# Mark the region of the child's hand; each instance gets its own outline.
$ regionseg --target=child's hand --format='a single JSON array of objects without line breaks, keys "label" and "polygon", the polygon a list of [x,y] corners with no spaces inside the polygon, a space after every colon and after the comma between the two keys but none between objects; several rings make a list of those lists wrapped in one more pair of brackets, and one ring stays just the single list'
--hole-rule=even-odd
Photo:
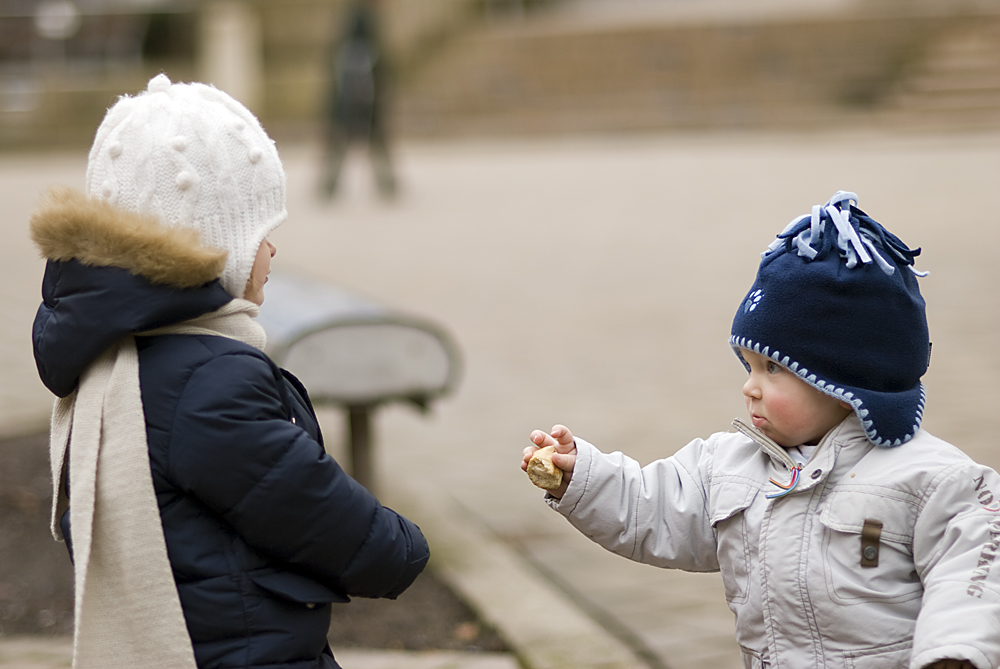
[{"label": "child's hand", "polygon": [[961,660],[945,659],[926,666],[924,669],[975,669],[974,665],[967,661]]},{"label": "child's hand", "polygon": [[552,456],[552,463],[563,472],[562,484],[548,493],[557,498],[561,498],[569,485],[575,465],[576,457],[576,448],[574,438],[569,429],[561,425],[555,425],[549,434],[539,430],[532,431],[529,438],[534,445],[524,448],[521,469],[526,471],[528,463],[532,456],[539,448],[554,445],[556,451]]}]

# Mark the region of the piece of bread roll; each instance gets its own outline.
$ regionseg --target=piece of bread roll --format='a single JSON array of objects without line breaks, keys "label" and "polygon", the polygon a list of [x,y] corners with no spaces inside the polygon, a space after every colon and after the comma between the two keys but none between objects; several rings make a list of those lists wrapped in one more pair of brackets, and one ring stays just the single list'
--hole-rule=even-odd
[{"label": "piece of bread roll", "polygon": [[557,488],[562,484],[563,471],[553,464],[551,458],[555,450],[555,446],[547,446],[536,451],[529,460],[526,471],[529,478],[534,485],[545,490],[552,490]]}]

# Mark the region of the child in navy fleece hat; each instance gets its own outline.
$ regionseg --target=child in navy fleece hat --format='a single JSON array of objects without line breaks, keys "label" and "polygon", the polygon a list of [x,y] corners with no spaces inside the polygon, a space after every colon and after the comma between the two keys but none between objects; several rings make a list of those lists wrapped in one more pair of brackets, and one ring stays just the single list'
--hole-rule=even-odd
[{"label": "child in navy fleece hat", "polygon": [[792,221],[763,254],[754,283],[737,308],[729,342],[749,374],[743,390],[750,421],[736,418],[735,430],[692,441],[673,456],[644,466],[618,452],[606,455],[559,424],[548,433],[536,429],[522,457],[522,470],[541,447],[555,447],[551,460],[563,479],[546,493],[546,501],[586,535],[609,550],[640,562],[692,571],[721,571],[745,667],[1000,668],[1000,565],[993,565],[1000,549],[1000,475],[920,428],[926,396],[921,380],[931,356],[928,329],[914,261],[918,254],[857,207],[857,195],[840,191],[825,204]]}]

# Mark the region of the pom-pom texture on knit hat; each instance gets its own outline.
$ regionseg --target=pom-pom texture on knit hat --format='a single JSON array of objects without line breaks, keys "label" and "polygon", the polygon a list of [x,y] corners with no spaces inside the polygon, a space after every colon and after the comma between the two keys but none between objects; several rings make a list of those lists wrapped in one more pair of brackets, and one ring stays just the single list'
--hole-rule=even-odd
[{"label": "pom-pom texture on knit hat", "polygon": [[738,307],[729,342],[741,359],[740,349],[748,349],[772,359],[815,388],[850,405],[866,430],[867,438],[880,447],[898,446],[915,436],[922,419],[926,393],[920,379],[928,367],[930,347],[924,303],[917,284],[917,276],[925,276],[912,267],[920,249],[913,250],[851,203],[857,203],[857,195],[840,191],[825,206],[814,206],[811,214],[794,219],[763,254],[755,282]]},{"label": "pom-pom texture on knit hat", "polygon": [[226,93],[204,83],[174,84],[162,73],[151,80],[145,91],[133,97],[123,96],[110,108],[98,130],[87,162],[86,191],[90,197],[102,199],[119,208],[157,217],[163,224],[197,229],[204,245],[227,251],[228,255],[221,279],[222,286],[234,297],[243,297],[260,242],[285,219],[285,174],[275,146],[253,114]]}]

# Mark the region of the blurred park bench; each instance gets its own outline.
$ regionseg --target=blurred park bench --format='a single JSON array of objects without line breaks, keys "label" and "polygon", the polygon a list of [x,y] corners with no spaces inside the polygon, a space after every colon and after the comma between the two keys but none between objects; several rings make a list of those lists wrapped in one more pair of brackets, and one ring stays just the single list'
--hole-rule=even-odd
[{"label": "blurred park bench", "polygon": [[376,484],[371,423],[375,408],[390,402],[408,402],[425,411],[432,401],[453,391],[461,374],[461,359],[457,346],[441,327],[425,319],[395,311],[338,287],[287,274],[272,273],[267,284],[267,297],[258,318],[268,334],[267,352],[277,363],[297,376],[306,387],[315,406],[334,405],[347,411],[350,470],[354,478],[373,491]]}]

